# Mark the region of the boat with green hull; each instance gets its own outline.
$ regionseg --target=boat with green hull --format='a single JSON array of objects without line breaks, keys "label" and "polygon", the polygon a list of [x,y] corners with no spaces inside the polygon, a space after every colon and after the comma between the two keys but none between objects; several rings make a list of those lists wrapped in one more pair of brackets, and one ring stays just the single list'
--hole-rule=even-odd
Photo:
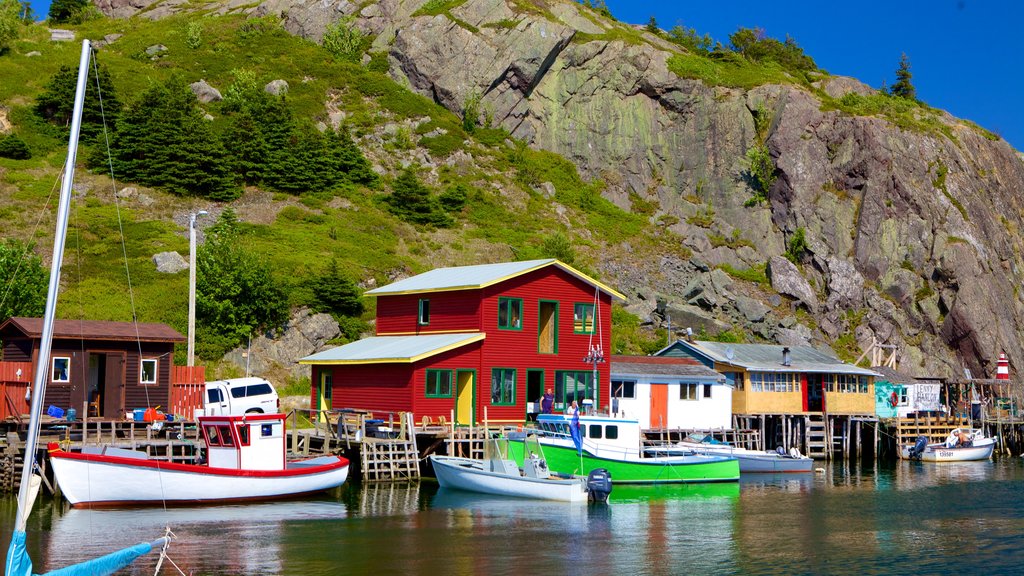
[{"label": "boat with green hull", "polygon": [[[734,482],[739,480],[739,463],[735,458],[694,453],[667,457],[647,457],[641,449],[640,427],[638,420],[595,415],[580,416],[576,419],[567,415],[542,414],[538,418],[537,427],[527,432],[537,434],[538,440],[543,447],[548,467],[559,472],[586,475],[592,470],[600,468],[608,470],[615,484],[640,484]],[[521,465],[525,456],[521,445],[512,444],[509,455]],[[580,446],[573,440],[572,428],[578,426]]]}]

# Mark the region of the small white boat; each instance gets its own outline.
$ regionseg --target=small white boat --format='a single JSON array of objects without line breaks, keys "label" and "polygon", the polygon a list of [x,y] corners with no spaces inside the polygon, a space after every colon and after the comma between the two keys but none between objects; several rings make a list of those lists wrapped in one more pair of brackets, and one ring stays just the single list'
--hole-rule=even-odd
[{"label": "small white boat", "polygon": [[993,452],[995,444],[995,438],[986,437],[982,429],[958,428],[952,431],[945,442],[929,444],[926,437],[920,436],[914,445],[904,445],[901,449],[900,458],[933,462],[956,462],[986,460],[990,458]]},{"label": "small white boat", "polygon": [[55,442],[50,445],[50,461],[62,493],[72,506],[90,507],[168,503],[178,505],[273,500],[320,492],[342,485],[348,477],[349,460],[335,455],[286,462],[285,414],[257,414],[242,416],[214,416],[198,418],[207,449],[207,462],[202,464],[184,464],[148,459],[144,452],[107,447],[95,448],[80,453],[61,450]]},{"label": "small white boat", "polygon": [[742,448],[715,440],[710,435],[698,434],[690,434],[683,441],[672,444],[652,446],[645,448],[646,454],[654,456],[675,456],[687,454],[703,454],[734,457],[738,460],[740,473],[812,472],[814,459],[804,455],[795,447],[787,451],[783,449],[759,451]]},{"label": "small white boat", "polygon": [[521,469],[508,455],[508,439],[488,439],[485,450],[485,458],[481,460],[448,456],[431,455],[430,459],[440,487],[473,492],[512,497],[574,502],[585,502],[589,499],[605,500],[610,489],[610,478],[607,483],[607,490],[589,489],[587,477],[563,475],[548,470],[540,445],[534,437],[527,437],[524,448],[529,455]]}]

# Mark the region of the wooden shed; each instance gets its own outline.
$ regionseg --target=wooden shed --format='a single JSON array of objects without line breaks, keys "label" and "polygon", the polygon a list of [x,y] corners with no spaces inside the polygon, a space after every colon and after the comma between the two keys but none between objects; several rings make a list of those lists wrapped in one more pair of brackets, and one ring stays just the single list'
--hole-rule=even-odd
[{"label": "wooden shed", "polygon": [[[48,364],[49,376],[44,403],[64,409],[73,408],[80,410],[88,404],[91,417],[123,418],[126,412],[134,409],[170,405],[174,345],[187,339],[166,324],[79,320],[56,320],[54,324],[54,339]],[[12,317],[0,324],[0,342],[3,362],[28,362],[34,368],[39,352],[43,322],[41,318]]]}]

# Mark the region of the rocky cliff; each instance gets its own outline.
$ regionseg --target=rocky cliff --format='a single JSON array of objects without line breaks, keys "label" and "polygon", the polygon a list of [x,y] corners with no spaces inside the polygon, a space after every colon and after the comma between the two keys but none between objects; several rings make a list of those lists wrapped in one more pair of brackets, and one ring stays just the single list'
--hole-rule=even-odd
[{"label": "rocky cliff", "polygon": [[[904,370],[923,375],[959,375],[965,365],[977,376],[993,374],[997,353],[1004,350],[1013,362],[1024,362],[1021,238],[1024,166],[1019,155],[1004,141],[940,112],[926,111],[934,129],[900,127],[883,117],[847,114],[830,103],[847,93],[870,94],[872,89],[854,80],[823,75],[812,87],[795,82],[739,89],[679,77],[670,70],[670,59],[684,50],[653,34],[605,18],[573,2],[556,0],[384,0],[377,2],[270,0],[256,7],[225,2],[221,9],[280,15],[290,32],[318,42],[329,24],[346,17],[374,39],[371,51],[387,52],[393,79],[459,113],[478,96],[481,122],[492,120],[532,146],[556,152],[574,161],[584,175],[605,181],[604,195],[626,209],[655,205],[651,219],[669,225],[694,256],[688,260],[676,256],[610,257],[595,266],[631,298],[633,311],[662,320],[670,317],[673,327],[745,332],[757,339],[833,345],[854,356],[875,342],[897,346]],[[747,207],[752,192],[746,152],[756,144],[767,145],[777,176],[764,204]],[[171,0],[147,7],[142,0],[103,0],[98,4],[111,15],[161,17],[178,9]],[[795,265],[780,256],[802,228],[807,246]],[[737,271],[765,270],[770,283],[745,281]]]}]

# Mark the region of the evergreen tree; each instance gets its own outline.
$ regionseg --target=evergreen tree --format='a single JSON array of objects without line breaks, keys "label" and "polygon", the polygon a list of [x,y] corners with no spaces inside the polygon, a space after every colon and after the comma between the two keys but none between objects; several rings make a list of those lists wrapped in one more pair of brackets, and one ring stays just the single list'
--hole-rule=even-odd
[{"label": "evergreen tree", "polygon": [[14,316],[41,316],[44,311],[48,280],[48,273],[44,268],[41,260],[33,251],[31,246],[14,239],[8,239],[0,245],[0,318],[5,319]]},{"label": "evergreen tree", "polygon": [[444,227],[451,225],[452,221],[450,217],[440,209],[436,200],[431,194],[430,190],[421,183],[411,168],[406,168],[396,179],[392,186],[393,192],[387,199],[391,212],[395,214],[400,218],[409,222]]},{"label": "evergreen tree", "polygon": [[[215,137],[194,96],[184,81],[177,77],[173,77],[163,84],[155,85],[141,95],[140,99],[123,113],[111,138],[111,160],[115,174],[142,184],[163,188],[176,194],[201,196],[217,200],[231,200],[240,194],[230,171],[231,162],[219,139]],[[93,166],[100,164],[102,159],[95,153],[90,160]]]},{"label": "evergreen tree", "polygon": [[442,208],[449,212],[459,212],[464,208],[468,195],[468,189],[466,185],[462,183],[458,183],[453,186],[451,186],[439,195],[438,200]]},{"label": "evergreen tree", "polygon": [[89,0],[53,0],[50,5],[48,16],[49,21],[54,24],[74,22],[90,5]]},{"label": "evergreen tree", "polygon": [[264,163],[270,152],[256,121],[247,109],[229,117],[229,125],[222,137],[222,143],[230,158],[231,170],[236,176],[238,180],[247,185],[253,185],[258,183],[263,179],[264,169]]},{"label": "evergreen tree", "polygon": [[364,308],[359,289],[351,279],[339,272],[337,260],[332,260],[325,272],[313,280],[312,290],[316,301],[315,307],[317,311],[331,313],[337,316],[359,317],[363,312]]},{"label": "evergreen tree", "polygon": [[[123,108],[115,90],[107,66],[100,65],[98,75],[99,90],[97,87],[97,80],[90,78],[86,86],[86,96],[83,104],[81,134],[85,138],[94,138],[102,134],[104,117],[108,126],[114,126]],[[50,79],[43,93],[37,97],[34,109],[37,115],[61,127],[68,127],[73,111],[78,71],[64,64]]]},{"label": "evergreen tree", "polygon": [[646,30],[654,34],[659,34],[660,30],[659,26],[654,15],[651,15],[648,23],[646,26]]},{"label": "evergreen tree", "polygon": [[379,180],[378,176],[372,169],[369,163],[351,138],[346,127],[342,126],[336,131],[330,131],[327,136],[327,146],[333,168],[343,179],[355,184],[361,184],[373,188]]},{"label": "evergreen tree", "polygon": [[890,95],[911,99],[916,99],[916,91],[911,81],[912,75],[910,71],[910,63],[909,58],[904,52],[901,57],[898,69],[896,73],[896,82],[890,87]]}]

